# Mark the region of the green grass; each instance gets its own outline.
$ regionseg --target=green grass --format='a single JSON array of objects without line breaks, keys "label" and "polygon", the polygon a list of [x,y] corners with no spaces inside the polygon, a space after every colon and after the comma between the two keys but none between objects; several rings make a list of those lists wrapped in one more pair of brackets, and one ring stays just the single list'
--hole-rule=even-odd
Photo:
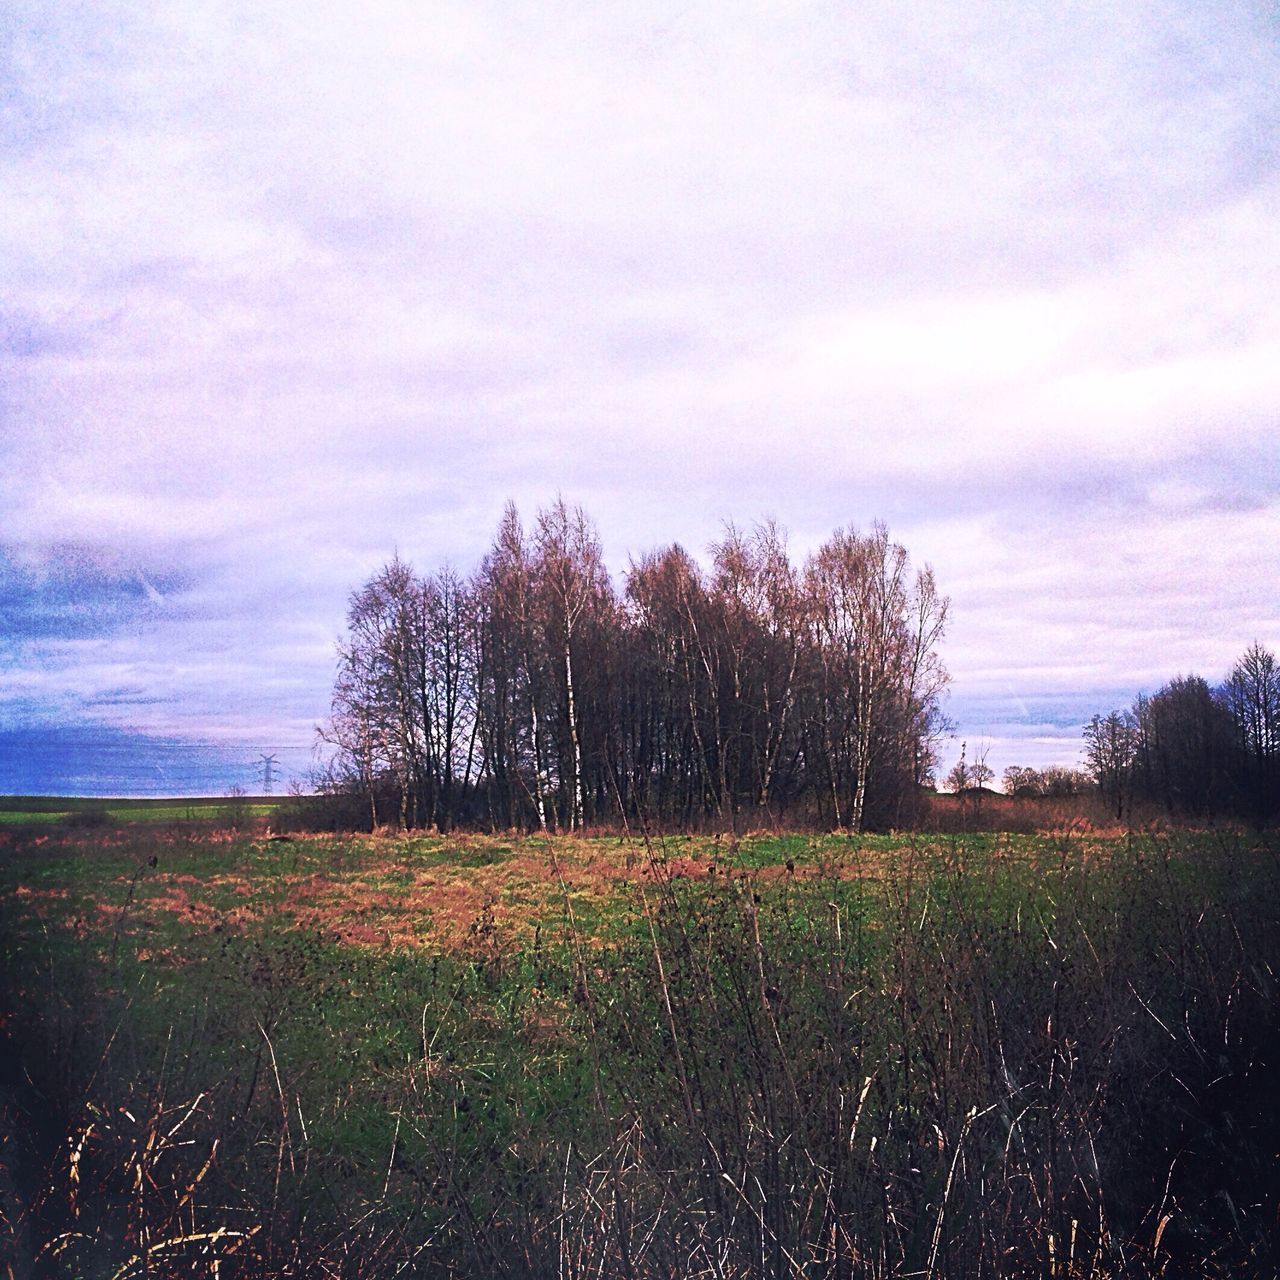
[{"label": "green grass", "polygon": [[24,796],[0,796],[0,825],[43,823],[67,821],[77,815],[106,815],[113,823],[160,822],[215,822],[224,819],[230,810],[235,809],[243,816],[258,818],[272,816],[284,801],[268,797],[224,798],[201,797],[184,800],[138,798],[101,798]]},{"label": "green grass", "polygon": [[217,1253],[182,1253],[182,1274],[211,1274],[214,1257],[249,1274],[322,1273],[469,1275],[998,1276],[1234,1275],[1275,1271],[1280,1135],[1269,1093],[1280,1062],[1280,845],[1227,835],[886,837],[776,836],[630,841],[459,836],[315,837],[286,842],[138,826],[123,831],[11,833],[0,846],[0,899],[6,1026],[61,1129],[44,1151],[44,1189],[31,1229],[48,1241],[75,1224],[62,1265],[115,1269],[149,1242],[224,1230]]}]

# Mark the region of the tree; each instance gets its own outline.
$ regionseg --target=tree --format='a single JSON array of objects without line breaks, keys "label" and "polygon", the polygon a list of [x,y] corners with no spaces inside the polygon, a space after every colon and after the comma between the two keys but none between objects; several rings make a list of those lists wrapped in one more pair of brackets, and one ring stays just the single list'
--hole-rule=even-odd
[{"label": "tree", "polygon": [[1039,771],[1034,768],[1015,765],[1009,765],[1004,771],[1002,777],[1002,788],[1006,794],[1019,797],[1036,797],[1044,794],[1044,781]]},{"label": "tree", "polygon": [[948,774],[946,780],[947,788],[957,794],[961,794],[972,786],[970,771],[967,759],[967,743],[962,742],[961,753],[959,758]]},{"label": "tree", "polygon": [[987,765],[984,752],[970,767],[971,786],[975,789],[985,789],[994,778],[994,770]]},{"label": "tree", "polygon": [[1079,795],[1089,789],[1091,782],[1090,775],[1083,770],[1054,765],[1047,767],[1039,772],[1044,794],[1049,797],[1069,797]]},{"label": "tree", "polygon": [[397,669],[403,624],[404,595],[412,573],[397,557],[350,598],[347,613],[348,639],[339,645],[339,659],[329,721],[319,736],[337,750],[337,773],[350,777],[369,798],[371,824],[378,826],[377,792],[381,775],[394,772],[401,782],[402,811],[408,792],[404,784],[408,751],[403,713],[406,687]]},{"label": "tree", "polygon": [[931,571],[926,566],[912,581],[906,549],[890,542],[886,526],[877,523],[868,536],[841,530],[808,561],[804,576],[816,688],[809,711],[810,741],[828,777],[836,825],[862,830],[869,813],[877,820],[900,815],[908,795],[912,798],[932,767],[932,749],[943,727],[939,699],[948,679],[935,650],[945,630],[948,602],[937,593]]},{"label": "tree", "polygon": [[1256,641],[1234,666],[1227,680],[1215,690],[1202,676],[1176,676],[1153,695],[1139,695],[1131,711],[1094,717],[1084,731],[1089,771],[1121,817],[1126,797],[1157,805],[1173,816],[1214,819],[1225,814],[1247,815],[1260,825],[1280,810],[1280,670],[1273,656]]},{"label": "tree", "polygon": [[690,819],[699,802],[705,759],[692,751],[697,699],[689,646],[682,637],[683,601],[699,578],[697,566],[682,548],[674,546],[632,562],[627,574],[625,599],[632,684],[626,737],[620,745],[627,796],[664,816],[675,810]]},{"label": "tree", "polygon": [[593,621],[601,624],[613,606],[613,591],[604,567],[600,544],[594,526],[580,506],[569,508],[562,498],[538,514],[533,571],[542,614],[539,620],[550,650],[554,650],[563,701],[561,720],[567,734],[567,753],[561,773],[566,785],[567,825],[571,831],[582,827],[584,819],[584,780],[580,697],[574,669],[582,670],[581,653],[583,633]]},{"label": "tree", "polygon": [[1255,641],[1234,667],[1223,689],[1223,701],[1232,721],[1240,787],[1246,805],[1255,822],[1262,823],[1274,816],[1280,807],[1280,669],[1274,656]]},{"label": "tree", "polygon": [[958,794],[968,791],[976,791],[985,788],[994,778],[994,770],[986,764],[987,750],[984,746],[977,754],[972,762],[967,760],[967,743],[963,742],[960,757],[949,773],[946,780],[948,788]]},{"label": "tree", "polygon": [[1102,794],[1114,806],[1117,819],[1122,817],[1126,801],[1130,793],[1131,774],[1135,756],[1136,740],[1136,721],[1132,714],[1116,710],[1105,716],[1094,715],[1084,730],[1087,765]]},{"label": "tree", "polygon": [[488,553],[467,583],[447,567],[424,578],[396,556],[351,597],[325,739],[335,750],[334,769],[366,795],[374,824],[395,806],[402,825],[448,825],[484,810],[493,826],[579,827],[605,812],[735,824],[743,811],[765,811],[772,821],[793,805],[851,828],[902,823],[934,768],[946,674],[936,653],[948,610],[927,568],[913,574],[906,552],[877,524],[868,535],[841,530],[798,571],[787,553],[785,533],[769,522],[744,533],[731,524],[712,549],[709,574],[677,545],[631,564],[624,601],[615,596],[594,525],[582,509],[557,498],[527,536],[514,505],[508,502]]},{"label": "tree", "polygon": [[711,597],[723,684],[717,705],[723,708],[719,750],[721,792],[726,803],[767,809],[773,799],[795,701],[795,686],[802,636],[799,579],[787,556],[785,536],[774,523],[764,523],[747,536],[730,523],[722,540],[713,547],[714,563]]},{"label": "tree", "polygon": [[1232,735],[1231,717],[1201,676],[1176,677],[1150,698],[1140,698],[1129,721],[1133,742],[1133,781],[1137,793],[1161,804],[1169,813],[1197,817],[1212,817],[1229,806],[1231,786],[1228,769]]},{"label": "tree", "polygon": [[480,567],[474,586],[477,636],[478,735],[482,744],[482,767],[489,788],[491,819],[498,825],[517,826],[527,803],[531,805],[540,827],[547,829],[545,715],[546,677],[542,637],[536,622],[532,558],[515,505],[507,502],[493,546]]},{"label": "tree", "polygon": [[465,792],[470,784],[478,730],[475,693],[476,663],[474,600],[467,586],[452,568],[446,566],[420,584],[424,633],[422,660],[417,668],[419,711],[424,727],[433,778],[430,822],[445,829],[456,819],[458,790]]}]

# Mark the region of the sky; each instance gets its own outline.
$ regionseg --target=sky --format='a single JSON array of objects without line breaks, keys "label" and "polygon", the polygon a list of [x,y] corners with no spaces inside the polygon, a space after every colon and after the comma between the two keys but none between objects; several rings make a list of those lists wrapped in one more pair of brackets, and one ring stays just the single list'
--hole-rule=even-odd
[{"label": "sky", "polygon": [[950,599],[947,765],[965,741],[994,767],[1078,762],[1083,722],[1185,672],[1220,681],[1252,641],[1280,650],[1280,16],[1274,2],[1100,3],[616,3],[224,0],[220,3],[10,0],[0,9],[0,792],[260,790],[262,755],[277,755],[276,789],[312,769],[349,595],[396,552],[422,570],[477,565],[510,498],[528,518],[558,494],[592,514],[619,583],[631,557],[674,541],[701,554],[728,522],[778,521],[799,561],[839,528],[883,520]]}]

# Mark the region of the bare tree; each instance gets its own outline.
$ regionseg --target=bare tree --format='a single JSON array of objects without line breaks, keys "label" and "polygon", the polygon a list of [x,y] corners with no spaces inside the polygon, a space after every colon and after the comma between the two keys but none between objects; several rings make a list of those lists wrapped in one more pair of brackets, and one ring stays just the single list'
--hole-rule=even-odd
[{"label": "bare tree", "polygon": [[710,640],[710,613],[705,586],[698,566],[682,547],[674,545],[631,564],[626,586],[631,620],[637,635],[636,652],[644,657],[651,683],[639,693],[647,710],[642,714],[643,740],[636,758],[657,772],[655,793],[665,814],[671,806],[690,820],[709,801],[723,809],[712,735],[718,735],[718,656]]},{"label": "bare tree", "polygon": [[898,822],[933,766],[946,674],[936,654],[948,610],[927,568],[912,575],[906,553],[879,524],[867,536],[841,531],[797,572],[780,528],[767,522],[746,535],[731,524],[712,549],[709,576],[678,546],[643,558],[630,566],[625,605],[615,596],[594,526],[582,509],[560,499],[539,513],[530,538],[509,502],[482,565],[468,583],[447,567],[423,579],[396,556],[351,597],[326,739],[367,794],[375,823],[384,792],[396,794],[402,824],[447,825],[487,805],[491,824],[579,827],[615,805],[698,821],[734,822],[748,808],[776,816],[796,802],[830,815],[836,827]]},{"label": "bare tree", "polygon": [[994,771],[987,763],[988,747],[982,746],[977,749],[972,760],[967,759],[967,742],[962,742],[960,757],[948,775],[947,780],[948,787],[957,793],[967,791],[984,789],[994,778]]},{"label": "bare tree", "polygon": [[1035,797],[1044,795],[1043,779],[1039,771],[1034,768],[1016,765],[1010,765],[1005,768],[1002,775],[1002,787],[1005,793],[1011,796],[1026,797]]},{"label": "bare tree", "polygon": [[349,637],[338,645],[338,666],[328,722],[319,730],[320,741],[336,749],[335,773],[351,778],[368,796],[372,826],[378,826],[377,789],[380,775],[395,768],[397,731],[388,694],[383,642],[384,638],[382,614],[376,606],[368,588],[353,594],[348,612]]},{"label": "bare tree", "polygon": [[1224,700],[1234,726],[1236,748],[1239,756],[1241,780],[1247,804],[1255,821],[1262,822],[1274,815],[1280,806],[1280,667],[1272,654],[1255,641],[1235,665],[1224,687]]},{"label": "bare tree", "polygon": [[809,561],[805,576],[808,607],[822,688],[814,714],[818,720],[838,826],[843,816],[852,830],[862,829],[872,789],[878,785],[897,801],[905,787],[916,788],[929,765],[929,751],[940,726],[939,698],[947,679],[935,648],[945,629],[948,602],[937,594],[931,571],[926,568],[912,579],[906,548],[890,542],[885,525],[876,524],[868,536],[841,530]]},{"label": "bare tree", "polygon": [[746,537],[733,524],[727,525],[724,539],[713,547],[715,575],[712,587],[723,644],[722,669],[728,677],[726,691],[731,721],[722,750],[722,785],[749,796],[761,810],[770,805],[792,715],[803,628],[799,579],[787,555],[785,534],[772,521],[758,526]]},{"label": "bare tree", "polygon": [[1094,715],[1084,730],[1087,766],[1101,792],[1114,807],[1117,819],[1122,817],[1129,793],[1137,745],[1137,720],[1132,714],[1116,710],[1105,716]]},{"label": "bare tree", "polygon": [[479,670],[481,730],[485,767],[507,826],[516,826],[524,797],[531,801],[540,828],[547,829],[546,725],[542,707],[546,682],[540,633],[536,624],[533,561],[515,505],[508,501],[492,548],[482,565],[476,583],[480,639]]},{"label": "bare tree", "polygon": [[563,697],[563,719],[567,734],[567,825],[571,831],[582,827],[584,819],[584,786],[580,696],[575,676],[575,654],[581,644],[581,633],[591,615],[600,615],[613,598],[595,528],[580,506],[569,507],[561,497],[538,515],[535,538],[536,557],[534,568],[543,615],[540,620],[550,648],[554,648]]},{"label": "bare tree", "polygon": [[455,819],[457,790],[469,786],[474,759],[477,731],[475,680],[474,605],[468,587],[448,565],[420,584],[424,638],[421,663],[417,669],[419,698],[433,776],[431,822],[445,828]]}]

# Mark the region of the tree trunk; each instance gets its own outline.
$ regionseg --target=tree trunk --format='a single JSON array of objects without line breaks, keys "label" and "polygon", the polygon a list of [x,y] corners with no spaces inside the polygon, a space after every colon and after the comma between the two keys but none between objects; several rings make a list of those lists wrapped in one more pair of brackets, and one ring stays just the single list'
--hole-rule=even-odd
[{"label": "tree trunk", "polygon": [[583,821],[583,801],[581,748],[576,715],[570,639],[566,634],[564,653],[567,709],[571,744],[573,775],[571,781],[571,793],[569,823],[571,831],[581,828]]}]

